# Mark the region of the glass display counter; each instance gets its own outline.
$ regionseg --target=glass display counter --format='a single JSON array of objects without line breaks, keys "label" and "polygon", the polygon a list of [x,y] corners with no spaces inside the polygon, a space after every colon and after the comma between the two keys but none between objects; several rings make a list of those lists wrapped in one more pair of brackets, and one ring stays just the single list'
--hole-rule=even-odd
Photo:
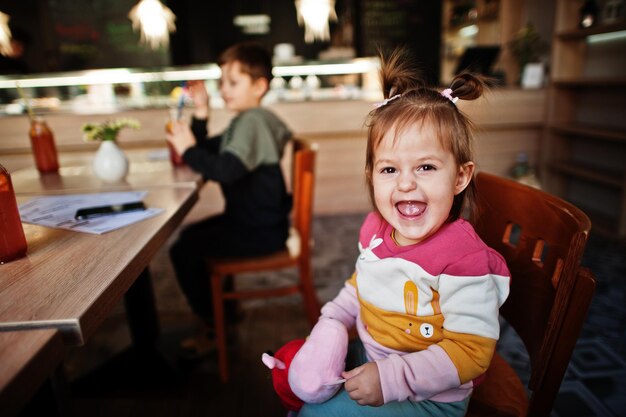
[{"label": "glass display counter", "polygon": [[[151,70],[124,68],[91,70],[22,76],[0,76],[0,115],[25,113],[27,103],[37,112],[58,112],[80,114],[112,113],[135,109],[164,108],[175,104],[182,84],[187,80],[204,80],[211,97],[211,103],[214,108],[223,107],[219,92],[220,68],[215,64],[162,68]],[[264,99],[268,103],[287,101],[366,99],[377,99],[380,95],[377,72],[380,65],[378,58],[359,58],[345,61],[313,61],[290,65],[276,65],[273,70],[274,76],[270,90]],[[24,94],[19,94],[18,85]]]}]

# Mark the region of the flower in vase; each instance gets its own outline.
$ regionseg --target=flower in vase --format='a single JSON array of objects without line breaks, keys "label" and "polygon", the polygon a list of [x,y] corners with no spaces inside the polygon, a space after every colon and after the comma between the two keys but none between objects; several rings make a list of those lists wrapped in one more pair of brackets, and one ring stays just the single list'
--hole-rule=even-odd
[{"label": "flower in vase", "polygon": [[127,127],[134,129],[140,129],[140,123],[136,119],[128,118],[121,118],[114,120],[110,120],[100,123],[87,123],[82,126],[83,137],[85,141],[114,141],[116,140],[120,130]]}]

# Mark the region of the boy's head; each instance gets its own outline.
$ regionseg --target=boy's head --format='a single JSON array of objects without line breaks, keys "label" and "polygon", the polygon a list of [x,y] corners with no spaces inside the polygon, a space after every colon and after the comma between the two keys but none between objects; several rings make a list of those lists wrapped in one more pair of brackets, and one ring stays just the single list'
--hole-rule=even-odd
[{"label": "boy's head", "polygon": [[269,84],[272,78],[272,64],[271,57],[265,49],[255,43],[244,42],[232,46],[223,52],[218,59],[218,63],[222,71],[220,91],[228,109],[240,112],[259,105],[262,98],[269,89]]},{"label": "boy's head", "polygon": [[240,63],[242,72],[249,75],[254,80],[264,77],[269,82],[272,78],[272,62],[271,57],[267,51],[259,45],[251,42],[243,42],[234,45],[225,50],[218,58],[218,65],[221,66],[232,63],[236,61]]}]

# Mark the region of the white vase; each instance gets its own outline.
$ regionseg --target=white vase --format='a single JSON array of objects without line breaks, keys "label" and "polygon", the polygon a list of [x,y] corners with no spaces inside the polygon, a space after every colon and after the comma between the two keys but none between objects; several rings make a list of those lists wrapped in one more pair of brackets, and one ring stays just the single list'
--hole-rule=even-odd
[{"label": "white vase", "polygon": [[122,150],[117,145],[115,141],[108,140],[102,142],[94,157],[92,165],[93,171],[96,177],[105,182],[111,183],[118,182],[124,179],[128,172],[129,165],[128,160]]}]

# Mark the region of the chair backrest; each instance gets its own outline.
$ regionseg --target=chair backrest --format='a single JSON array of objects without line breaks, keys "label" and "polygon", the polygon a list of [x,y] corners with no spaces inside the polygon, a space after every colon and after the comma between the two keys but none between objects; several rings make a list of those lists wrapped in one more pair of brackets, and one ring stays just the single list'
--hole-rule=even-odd
[{"label": "chair backrest", "polygon": [[311,230],[315,180],[315,165],[317,150],[317,144],[312,144],[300,139],[293,139],[293,152],[292,187],[293,199],[292,222],[293,227],[298,231],[300,239],[300,256],[310,256]]},{"label": "chair backrest", "polygon": [[476,177],[477,195],[477,212],[476,231],[485,242],[505,257],[511,273],[511,292],[500,312],[521,338],[530,357],[531,373],[528,386],[531,391],[528,415],[536,416],[549,415],[586,315],[595,287],[595,281],[591,273],[580,265],[591,223],[588,217],[579,209],[571,204],[545,192],[508,179],[480,172]]}]

